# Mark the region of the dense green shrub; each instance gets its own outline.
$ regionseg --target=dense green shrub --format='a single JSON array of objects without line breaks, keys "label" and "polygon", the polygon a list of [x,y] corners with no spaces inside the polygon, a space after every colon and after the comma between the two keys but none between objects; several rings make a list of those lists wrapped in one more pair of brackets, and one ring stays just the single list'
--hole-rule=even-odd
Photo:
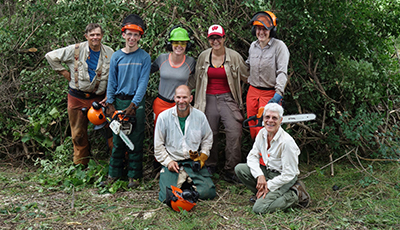
[{"label": "dense green shrub", "polygon": [[[290,78],[285,97],[287,114],[312,112],[317,114],[317,121],[290,126],[289,130],[301,144],[303,150],[316,157],[324,157],[328,154],[340,154],[353,146],[359,146],[362,154],[372,157],[399,158],[399,103],[400,87],[399,63],[393,41],[399,36],[400,26],[397,22],[400,12],[400,5],[387,0],[343,1],[290,0],[286,1],[225,0],[215,1],[204,0],[194,1],[171,0],[165,1],[85,0],[64,1],[41,0],[33,1],[25,0],[21,1],[0,1],[0,49],[3,59],[0,63],[0,127],[4,127],[0,134],[0,157],[11,159],[41,152],[52,152],[55,146],[62,145],[68,133],[68,122],[66,112],[66,81],[51,70],[43,57],[48,51],[84,40],[83,33],[88,22],[99,22],[106,32],[103,42],[116,50],[124,45],[120,32],[121,22],[126,15],[136,12],[146,20],[147,28],[140,47],[149,52],[153,60],[163,52],[168,31],[173,25],[181,24],[192,30],[195,47],[188,53],[195,57],[208,46],[206,35],[208,26],[215,23],[221,24],[226,30],[228,46],[238,51],[246,60],[249,45],[255,38],[251,36],[247,23],[256,11],[271,9],[279,18],[278,35],[287,45],[291,53],[289,73]],[[147,143],[151,143],[152,135],[151,103],[158,90],[158,74],[153,74],[150,79],[147,94]],[[244,129],[244,156],[249,151],[251,141]],[[146,147],[151,155],[151,145]]]}]

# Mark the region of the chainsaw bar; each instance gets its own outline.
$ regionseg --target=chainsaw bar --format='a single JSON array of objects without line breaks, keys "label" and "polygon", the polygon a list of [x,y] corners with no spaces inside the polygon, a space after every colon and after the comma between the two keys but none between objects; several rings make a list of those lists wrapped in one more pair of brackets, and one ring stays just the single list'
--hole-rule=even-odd
[{"label": "chainsaw bar", "polygon": [[130,150],[134,151],[134,146],[133,144],[127,136],[121,129],[122,124],[118,121],[116,120],[112,120],[109,126],[110,128],[115,134],[120,136],[120,137]]},{"label": "chainsaw bar", "polygon": [[120,131],[119,134],[119,135],[123,141],[132,152],[134,150],[134,146],[133,144],[128,137],[124,132]]},{"label": "chainsaw bar", "polygon": [[297,122],[308,121],[316,119],[316,115],[311,113],[309,114],[305,114],[287,115],[283,116],[282,124],[283,123],[295,123]]}]

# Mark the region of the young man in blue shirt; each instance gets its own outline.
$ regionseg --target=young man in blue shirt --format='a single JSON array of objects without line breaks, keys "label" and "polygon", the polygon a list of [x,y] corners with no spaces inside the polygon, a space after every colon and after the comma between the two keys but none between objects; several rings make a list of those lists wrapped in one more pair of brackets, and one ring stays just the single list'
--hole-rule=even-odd
[{"label": "young man in blue shirt", "polygon": [[[118,135],[114,135],[113,141],[114,145],[109,166],[109,178],[102,185],[111,183],[122,176],[126,160],[129,181],[128,188],[136,188],[139,184],[139,179],[143,178],[142,171],[143,145],[144,138],[145,116],[145,95],[149,78],[151,63],[150,55],[139,47],[138,44],[145,29],[144,21],[136,14],[131,14],[124,19],[122,27],[122,36],[125,40],[125,47],[115,52],[111,58],[106,103],[108,116],[112,116],[116,110],[123,110],[126,115],[136,116],[136,121],[135,128],[128,136],[131,141],[134,145],[134,151],[129,150],[125,144]],[[125,152],[129,156],[125,160]]]}]

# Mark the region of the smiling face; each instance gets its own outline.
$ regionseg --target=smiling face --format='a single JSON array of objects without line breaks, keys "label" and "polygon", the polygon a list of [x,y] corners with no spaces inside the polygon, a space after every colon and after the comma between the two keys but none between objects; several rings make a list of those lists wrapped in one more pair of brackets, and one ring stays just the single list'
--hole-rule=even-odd
[{"label": "smiling face", "polygon": [[101,29],[102,28],[96,28],[86,33],[85,34],[85,38],[88,40],[89,46],[92,50],[96,51],[100,50],[101,45],[101,41],[103,36]]},{"label": "smiling face", "polygon": [[193,96],[192,96],[189,88],[185,85],[180,85],[182,86],[178,86],[175,91],[174,101],[175,101],[179,117],[185,117],[189,114],[190,108],[190,103],[192,102]]},{"label": "smiling face", "polygon": [[127,29],[122,33],[122,37],[125,39],[126,43],[126,48],[132,49],[136,49],[138,47],[138,43],[141,37],[141,35],[139,31]]},{"label": "smiling face", "polygon": [[260,43],[261,43],[265,44],[269,42],[270,38],[270,31],[263,26],[256,26],[256,36]]},{"label": "smiling face", "polygon": [[172,41],[172,48],[173,54],[174,54],[178,56],[186,54],[185,53],[186,48],[187,44],[187,41]]},{"label": "smiling face", "polygon": [[264,126],[268,133],[268,135],[270,135],[274,136],[279,129],[280,126],[283,118],[279,116],[279,114],[280,113],[268,110],[266,111],[265,111],[263,119],[264,123]]},{"label": "smiling face", "polygon": [[209,43],[213,50],[217,50],[225,48],[224,47],[225,37],[223,37],[216,35],[211,35],[211,36],[207,38]]}]

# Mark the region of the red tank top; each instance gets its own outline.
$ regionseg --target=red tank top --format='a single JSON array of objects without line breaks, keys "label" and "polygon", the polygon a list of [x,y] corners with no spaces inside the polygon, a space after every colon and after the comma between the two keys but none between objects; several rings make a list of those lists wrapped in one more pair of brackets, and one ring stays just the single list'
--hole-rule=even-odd
[{"label": "red tank top", "polygon": [[206,93],[215,95],[216,94],[222,94],[231,92],[228,83],[227,76],[225,70],[223,66],[222,66],[218,68],[209,67],[208,72],[208,82],[207,89]]}]

